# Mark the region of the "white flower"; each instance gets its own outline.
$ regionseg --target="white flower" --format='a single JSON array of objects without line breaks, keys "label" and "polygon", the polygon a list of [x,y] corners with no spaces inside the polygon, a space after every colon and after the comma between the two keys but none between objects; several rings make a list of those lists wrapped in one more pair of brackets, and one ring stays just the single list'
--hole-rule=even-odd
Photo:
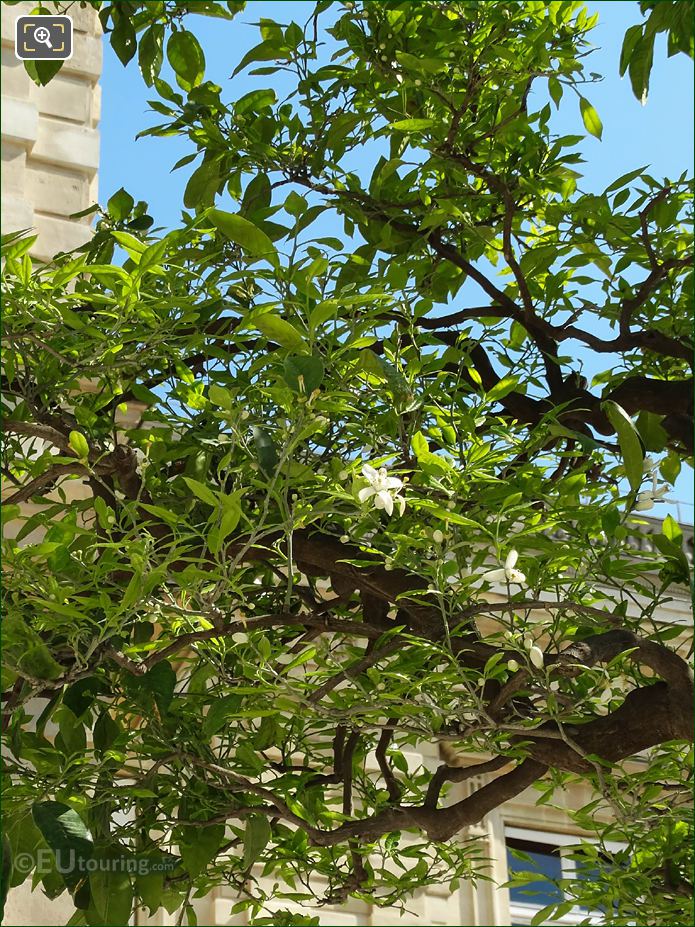
[{"label": "white flower", "polygon": [[504,567],[499,569],[488,571],[484,573],[482,578],[490,582],[500,582],[517,583],[522,585],[526,582],[526,578],[525,574],[515,569],[518,558],[518,552],[511,549],[505,561]]},{"label": "white flower", "polygon": [[542,669],[544,664],[544,655],[541,649],[535,645],[530,648],[529,653],[529,657],[531,662],[534,667],[538,669]]},{"label": "white flower", "polygon": [[668,485],[664,484],[659,487],[657,484],[656,474],[652,473],[652,488],[639,493],[636,503],[634,507],[635,511],[647,511],[653,508],[655,502],[660,501],[662,497],[668,493],[669,489]]},{"label": "white flower", "polygon": [[386,468],[382,467],[377,470],[368,464],[365,464],[362,469],[363,476],[368,480],[369,485],[358,492],[358,497],[361,503],[373,498],[375,509],[386,511],[387,515],[392,515],[394,507],[394,501],[398,503],[401,516],[405,507],[405,499],[398,494],[403,485],[402,481],[395,477],[390,477]]}]

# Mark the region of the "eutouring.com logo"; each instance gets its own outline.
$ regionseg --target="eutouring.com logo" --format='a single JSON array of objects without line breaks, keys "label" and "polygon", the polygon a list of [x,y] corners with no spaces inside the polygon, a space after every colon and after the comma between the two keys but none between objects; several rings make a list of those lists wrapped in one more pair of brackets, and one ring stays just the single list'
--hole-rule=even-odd
[{"label": "eutouring.com logo", "polygon": [[173,871],[177,865],[176,859],[159,856],[129,855],[83,855],[71,849],[53,851],[47,848],[42,848],[33,853],[19,853],[13,860],[13,867],[16,871],[26,874],[35,870],[40,876],[56,870],[62,875],[71,874],[87,874],[99,871],[130,873],[138,875],[147,875],[151,873],[164,873]]}]

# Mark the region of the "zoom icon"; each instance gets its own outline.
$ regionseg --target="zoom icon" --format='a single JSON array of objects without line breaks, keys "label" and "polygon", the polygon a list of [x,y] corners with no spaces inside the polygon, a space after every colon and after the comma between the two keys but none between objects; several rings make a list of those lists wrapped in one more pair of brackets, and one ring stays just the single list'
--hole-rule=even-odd
[{"label": "zoom icon", "polygon": [[16,21],[15,46],[16,57],[22,60],[66,60],[72,56],[73,42],[73,30],[71,17],[64,15],[19,16]]}]

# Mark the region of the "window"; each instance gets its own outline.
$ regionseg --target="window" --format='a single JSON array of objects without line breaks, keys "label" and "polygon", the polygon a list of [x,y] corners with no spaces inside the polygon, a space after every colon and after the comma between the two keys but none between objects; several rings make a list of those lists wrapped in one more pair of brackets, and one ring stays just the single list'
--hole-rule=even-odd
[{"label": "window", "polygon": [[[524,886],[510,887],[510,910],[512,927],[529,925],[534,915],[547,905],[561,903],[566,900],[562,890],[556,883],[559,879],[595,879],[597,871],[589,860],[585,863],[571,858],[569,848],[576,845],[580,840],[578,836],[558,834],[508,826],[505,830],[507,853],[508,879],[512,879],[515,873],[532,872],[538,877]],[[553,923],[568,925],[583,923],[590,916],[590,923],[602,924],[601,911],[590,912],[579,907],[574,907]],[[621,849],[620,844],[611,844],[606,847],[612,851]]]}]

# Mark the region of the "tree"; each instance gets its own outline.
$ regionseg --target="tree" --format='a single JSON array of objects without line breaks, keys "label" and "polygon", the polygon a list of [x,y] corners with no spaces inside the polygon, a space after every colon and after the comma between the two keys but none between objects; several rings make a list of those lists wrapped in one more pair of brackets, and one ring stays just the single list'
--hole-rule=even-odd
[{"label": "tree", "polygon": [[[167,863],[168,872],[52,871],[41,878],[45,891],[73,893],[77,924],[123,923],[133,904],[190,912],[191,899],[226,881],[257,918],[267,904],[258,873],[277,880],[275,897],[336,902],[352,894],[378,904],[399,904],[423,883],[474,878],[482,863],[474,843],[457,839],[465,828],[533,784],[544,802],[573,780],[591,783],[596,799],[574,816],[599,842],[583,851],[600,876],[564,885],[568,901],[543,913],[551,921],[575,902],[606,909],[607,923],[690,924],[692,891],[687,797],[692,735],[692,673],[658,610],[691,578],[678,524],[667,516],[648,551],[636,544],[648,512],[692,457],[690,186],[685,177],[659,180],[638,167],[598,193],[583,189],[576,137],[552,134],[552,106],[574,105],[588,133],[601,137],[601,120],[585,94],[584,64],[595,19],[580,3],[319,3],[306,25],[260,21],[261,42],[240,62],[267,83],[229,104],[204,76],[204,52],[174,3],[102,7],[129,40],[164,121],[150,133],[187,135],[199,159],[187,183],[181,227],[156,235],[146,208],[121,189],[98,214],[95,235],[82,250],[33,267],[26,234],[5,241],[4,474],[12,485],[4,517],[19,529],[5,549],[4,683],[7,733],[5,817],[12,853],[73,849],[76,861],[124,856]],[[470,797],[445,804],[448,785],[485,773],[491,778]],[[435,773],[412,765],[413,749],[448,746]],[[294,90],[280,100],[272,86],[281,71]],[[159,77],[165,50],[180,89]],[[627,845],[619,854],[604,849],[611,838]],[[255,923],[300,923],[282,915]]]}]

